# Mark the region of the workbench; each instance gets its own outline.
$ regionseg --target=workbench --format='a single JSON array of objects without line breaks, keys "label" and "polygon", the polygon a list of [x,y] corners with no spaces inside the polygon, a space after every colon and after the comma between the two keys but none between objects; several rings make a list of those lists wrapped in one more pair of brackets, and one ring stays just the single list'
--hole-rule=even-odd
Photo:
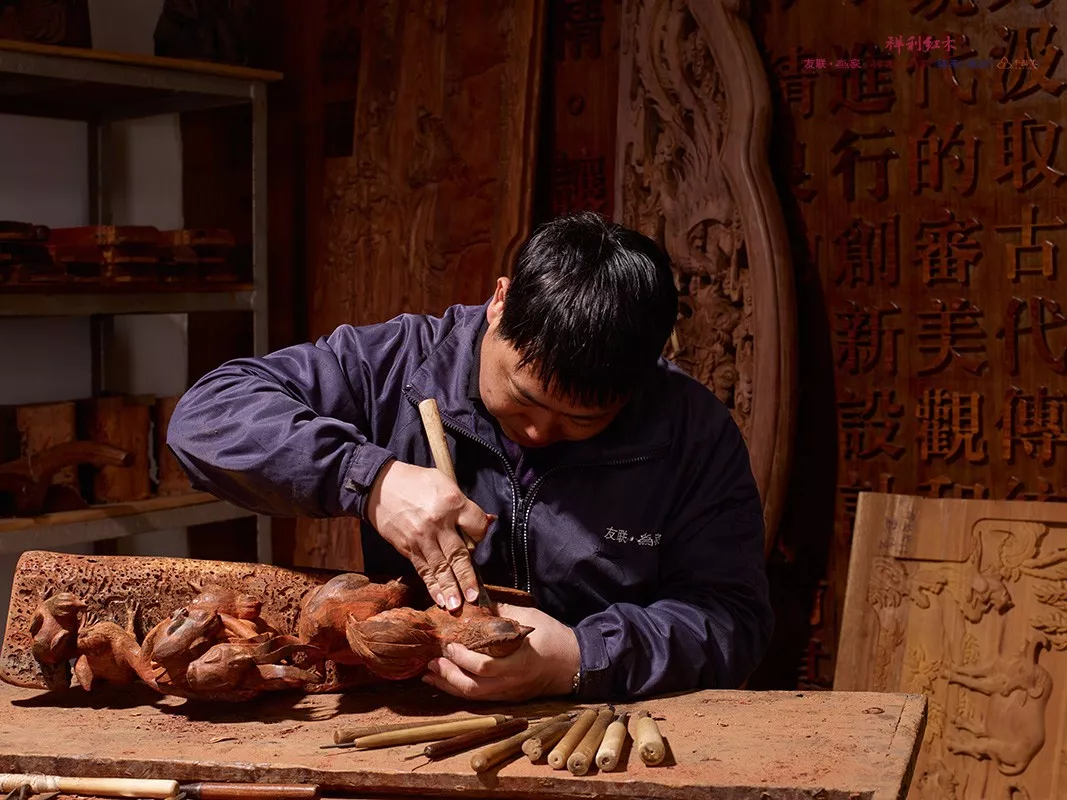
[{"label": "workbench", "polygon": [[320,784],[330,796],[361,799],[376,796],[503,798],[603,797],[657,800],[721,798],[732,800],[896,800],[906,793],[926,720],[926,701],[923,695],[852,692],[787,692],[705,691],[618,705],[618,710],[649,710],[657,718],[669,750],[665,764],[647,768],[628,745],[618,771],[577,776],[519,757],[478,776],[469,768],[469,752],[430,763],[425,758],[403,759],[421,752],[424,744],[374,750],[325,750],[336,727],[399,722],[470,713],[556,714],[573,706],[559,701],[504,705],[461,702],[415,681],[329,695],[273,694],[246,703],[207,705],[159,695],[141,685],[88,695],[79,689],[52,693],[0,684],[0,772],[32,772],[84,776]]}]

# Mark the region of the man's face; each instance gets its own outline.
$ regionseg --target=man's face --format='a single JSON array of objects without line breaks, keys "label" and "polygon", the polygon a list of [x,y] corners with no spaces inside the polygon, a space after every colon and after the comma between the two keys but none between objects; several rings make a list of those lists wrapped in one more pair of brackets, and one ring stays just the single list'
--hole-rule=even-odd
[{"label": "man's face", "polygon": [[508,283],[507,278],[499,278],[495,296],[488,310],[489,327],[482,344],[479,380],[481,398],[488,411],[495,417],[507,437],[521,446],[531,448],[542,447],[561,441],[578,441],[591,438],[606,429],[626,402],[619,401],[609,406],[592,408],[579,406],[553,392],[547,392],[530,366],[519,369],[520,353],[498,334],[499,322]]}]

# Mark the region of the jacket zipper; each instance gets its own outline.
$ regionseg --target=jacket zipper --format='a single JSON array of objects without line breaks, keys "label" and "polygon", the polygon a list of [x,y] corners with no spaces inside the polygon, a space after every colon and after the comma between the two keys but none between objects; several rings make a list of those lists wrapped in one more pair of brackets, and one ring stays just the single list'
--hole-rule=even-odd
[{"label": "jacket zipper", "polygon": [[518,560],[518,546],[519,542],[518,529],[518,521],[522,508],[522,496],[517,483],[517,477],[510,463],[504,454],[487,441],[452,423],[442,416],[442,422],[443,426],[481,445],[496,455],[504,465],[508,476],[515,513],[513,514],[511,530],[513,587],[519,589]]},{"label": "jacket zipper", "polygon": [[[553,473],[567,469],[574,468],[603,467],[620,466],[652,460],[653,456],[647,455],[625,459],[560,465],[550,468],[536,480],[525,499],[525,505],[521,529],[521,538],[525,577],[524,590],[528,593],[532,593],[532,571],[530,566],[529,549],[529,519],[535,495],[546,478]],[[516,588],[520,588],[518,582],[517,557],[513,559],[516,565]]]}]

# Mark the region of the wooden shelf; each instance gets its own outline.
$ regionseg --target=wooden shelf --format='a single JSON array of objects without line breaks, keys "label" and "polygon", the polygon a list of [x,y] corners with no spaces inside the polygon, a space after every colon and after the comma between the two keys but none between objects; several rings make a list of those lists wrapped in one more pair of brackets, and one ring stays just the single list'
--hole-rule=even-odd
[{"label": "wooden shelf", "polygon": [[254,87],[282,79],[279,73],[199,61],[117,53],[83,48],[55,47],[0,39],[0,113],[85,120],[112,121],[252,102]]},{"label": "wooden shelf", "polygon": [[107,539],[119,538],[154,531],[171,529],[254,516],[253,512],[219,500],[208,493],[197,492],[191,494],[168,497],[159,497],[141,501],[92,507],[81,510],[48,514],[30,518],[0,518],[0,554],[21,552],[28,549],[48,549]]},{"label": "wooden shelf", "polygon": [[51,293],[10,291],[0,293],[0,317],[79,316],[95,315],[189,313],[203,311],[252,311],[255,303],[255,292],[247,285],[237,290],[227,290],[164,292],[135,292],[125,291],[103,292],[55,292]]}]

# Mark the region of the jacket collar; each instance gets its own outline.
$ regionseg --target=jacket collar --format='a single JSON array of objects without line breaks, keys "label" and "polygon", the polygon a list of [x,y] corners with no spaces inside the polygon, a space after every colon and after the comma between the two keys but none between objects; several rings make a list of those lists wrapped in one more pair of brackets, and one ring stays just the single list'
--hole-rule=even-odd
[{"label": "jacket collar", "polygon": [[[455,322],[444,338],[412,375],[405,392],[414,405],[429,397],[436,398],[441,418],[476,438],[475,416],[486,416],[478,390],[478,376],[481,339],[487,326],[488,301],[480,306],[453,306],[448,312],[455,314]],[[671,445],[673,417],[667,406],[666,383],[668,368],[664,360],[650,384],[638,391],[607,429],[592,439],[579,442],[566,442],[551,446],[555,457],[566,464],[580,464],[654,457],[663,453]]]}]

